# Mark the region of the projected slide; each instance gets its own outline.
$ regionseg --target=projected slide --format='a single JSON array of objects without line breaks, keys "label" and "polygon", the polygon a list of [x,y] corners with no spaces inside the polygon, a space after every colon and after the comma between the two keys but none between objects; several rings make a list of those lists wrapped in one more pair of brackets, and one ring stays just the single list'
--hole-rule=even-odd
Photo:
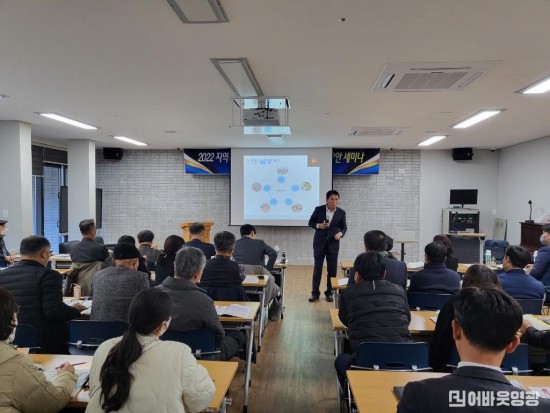
[{"label": "projected slide", "polygon": [[243,157],[244,220],[308,220],[314,208],[318,205],[320,189],[320,169],[316,164],[316,159],[311,159],[306,155],[256,155]]}]

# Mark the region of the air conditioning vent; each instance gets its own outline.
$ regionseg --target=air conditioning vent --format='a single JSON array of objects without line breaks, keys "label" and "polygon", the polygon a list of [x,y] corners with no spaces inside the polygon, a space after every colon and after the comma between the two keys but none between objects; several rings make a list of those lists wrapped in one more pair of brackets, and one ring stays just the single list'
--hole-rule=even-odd
[{"label": "air conditioning vent", "polygon": [[470,85],[479,79],[500,61],[489,61],[487,62],[461,62],[443,63],[439,62],[427,63],[414,63],[392,62],[385,65],[377,80],[371,91],[380,92],[428,92],[449,90],[458,91]]},{"label": "air conditioning vent", "polygon": [[403,133],[405,129],[404,128],[386,127],[353,127],[348,130],[347,136],[370,137],[382,137],[397,136]]}]

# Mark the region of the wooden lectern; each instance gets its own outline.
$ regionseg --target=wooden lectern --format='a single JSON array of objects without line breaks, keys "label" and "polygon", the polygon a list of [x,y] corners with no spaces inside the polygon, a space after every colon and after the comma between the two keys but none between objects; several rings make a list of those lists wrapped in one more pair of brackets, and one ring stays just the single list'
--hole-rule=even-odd
[{"label": "wooden lectern", "polygon": [[[183,238],[186,243],[190,240],[190,235],[189,228],[192,224],[196,222],[197,221],[189,222],[191,221],[188,221],[184,222],[179,225],[180,227],[183,231]],[[199,222],[204,225],[205,229],[204,238],[203,237],[203,242],[210,243],[210,238],[211,228],[214,224],[214,222]]]}]

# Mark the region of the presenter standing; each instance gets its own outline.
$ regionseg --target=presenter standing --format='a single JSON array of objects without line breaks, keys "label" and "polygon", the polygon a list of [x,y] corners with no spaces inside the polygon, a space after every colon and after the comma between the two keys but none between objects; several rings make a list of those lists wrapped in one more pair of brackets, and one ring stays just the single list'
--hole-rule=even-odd
[{"label": "presenter standing", "polygon": [[326,195],[326,204],[316,207],[309,221],[308,225],[315,230],[313,242],[314,260],[314,266],[312,278],[312,294],[308,301],[313,302],[319,300],[320,294],[320,285],[324,260],[326,256],[328,271],[325,295],[328,302],[333,301],[330,277],[336,277],[338,256],[340,240],[345,234],[347,230],[346,219],[346,214],[344,210],[338,207],[339,197],[339,193],[335,190],[329,190]]}]

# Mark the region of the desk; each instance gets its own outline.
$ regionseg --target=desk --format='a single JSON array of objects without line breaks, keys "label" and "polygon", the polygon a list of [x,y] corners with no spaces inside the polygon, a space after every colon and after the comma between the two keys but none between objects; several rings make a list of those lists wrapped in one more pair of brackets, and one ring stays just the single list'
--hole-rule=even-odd
[{"label": "desk", "polygon": [[[224,326],[225,329],[239,330],[246,329],[247,351],[246,369],[245,376],[244,389],[243,412],[246,413],[248,404],[249,389],[251,374],[253,338],[254,334],[254,321],[259,312],[260,303],[256,302],[242,302],[220,301],[216,301],[213,303],[217,306],[228,306],[232,304],[238,304],[246,306],[250,309],[250,314],[248,318],[243,318],[228,316],[220,316],[220,320]],[[238,323],[238,327],[234,325]]]},{"label": "desk", "polygon": [[348,279],[345,277],[331,277],[330,282],[331,280],[331,288],[333,292],[334,302],[334,307],[339,309],[340,294],[341,290],[347,288],[347,283],[342,285],[338,284],[339,280],[346,279]]},{"label": "desk", "polygon": [[286,269],[288,264],[288,260],[284,263],[277,261],[274,265],[273,269],[279,269],[281,273],[279,273],[281,278],[280,283],[281,283],[280,287],[281,299],[281,319],[285,318],[284,317],[285,303],[285,283]]},{"label": "desk", "polygon": [[[208,407],[213,411],[225,412],[225,396],[233,379],[238,367],[238,362],[209,361],[197,360],[198,363],[207,369],[209,375],[215,383],[216,391],[214,397]],[[86,361],[86,365],[78,366],[81,369],[91,369],[92,356],[74,355],[31,354],[32,362],[42,365],[48,369],[52,369],[67,361],[73,363]],[[80,390],[78,394],[70,399],[67,408],[85,409],[89,401],[89,394],[87,390]]]},{"label": "desk", "polygon": [[69,269],[72,263],[72,261],[69,254],[58,254],[60,255],[55,255],[51,256],[49,260],[51,264],[51,268],[55,270],[65,269],[65,270]]},{"label": "desk", "polygon": [[266,303],[265,294],[265,288],[267,284],[267,277],[261,277],[257,275],[253,275],[258,278],[258,282],[251,283],[247,283],[243,282],[242,287],[246,290],[247,294],[253,294],[258,295],[260,304],[260,319],[258,331],[258,352],[261,352],[262,338],[267,322],[267,307],[269,303]]},{"label": "desk", "polygon": [[[404,386],[410,381],[416,381],[431,378],[443,377],[446,373],[403,372],[397,372],[353,370],[348,370],[347,375],[353,396],[359,413],[384,413],[388,412],[395,413],[398,401],[393,391],[393,386]],[[515,380],[520,382],[527,386],[546,386],[550,385],[550,377],[540,376],[506,376],[510,380]],[[494,411],[498,411],[497,407]],[[518,412],[522,409],[518,408]],[[462,409],[455,409],[459,411]]]},{"label": "desk", "polygon": [[401,244],[400,253],[400,257],[401,261],[404,261],[405,251],[405,244],[409,244],[418,243],[418,241],[408,240],[394,240],[394,243],[399,243]]}]

